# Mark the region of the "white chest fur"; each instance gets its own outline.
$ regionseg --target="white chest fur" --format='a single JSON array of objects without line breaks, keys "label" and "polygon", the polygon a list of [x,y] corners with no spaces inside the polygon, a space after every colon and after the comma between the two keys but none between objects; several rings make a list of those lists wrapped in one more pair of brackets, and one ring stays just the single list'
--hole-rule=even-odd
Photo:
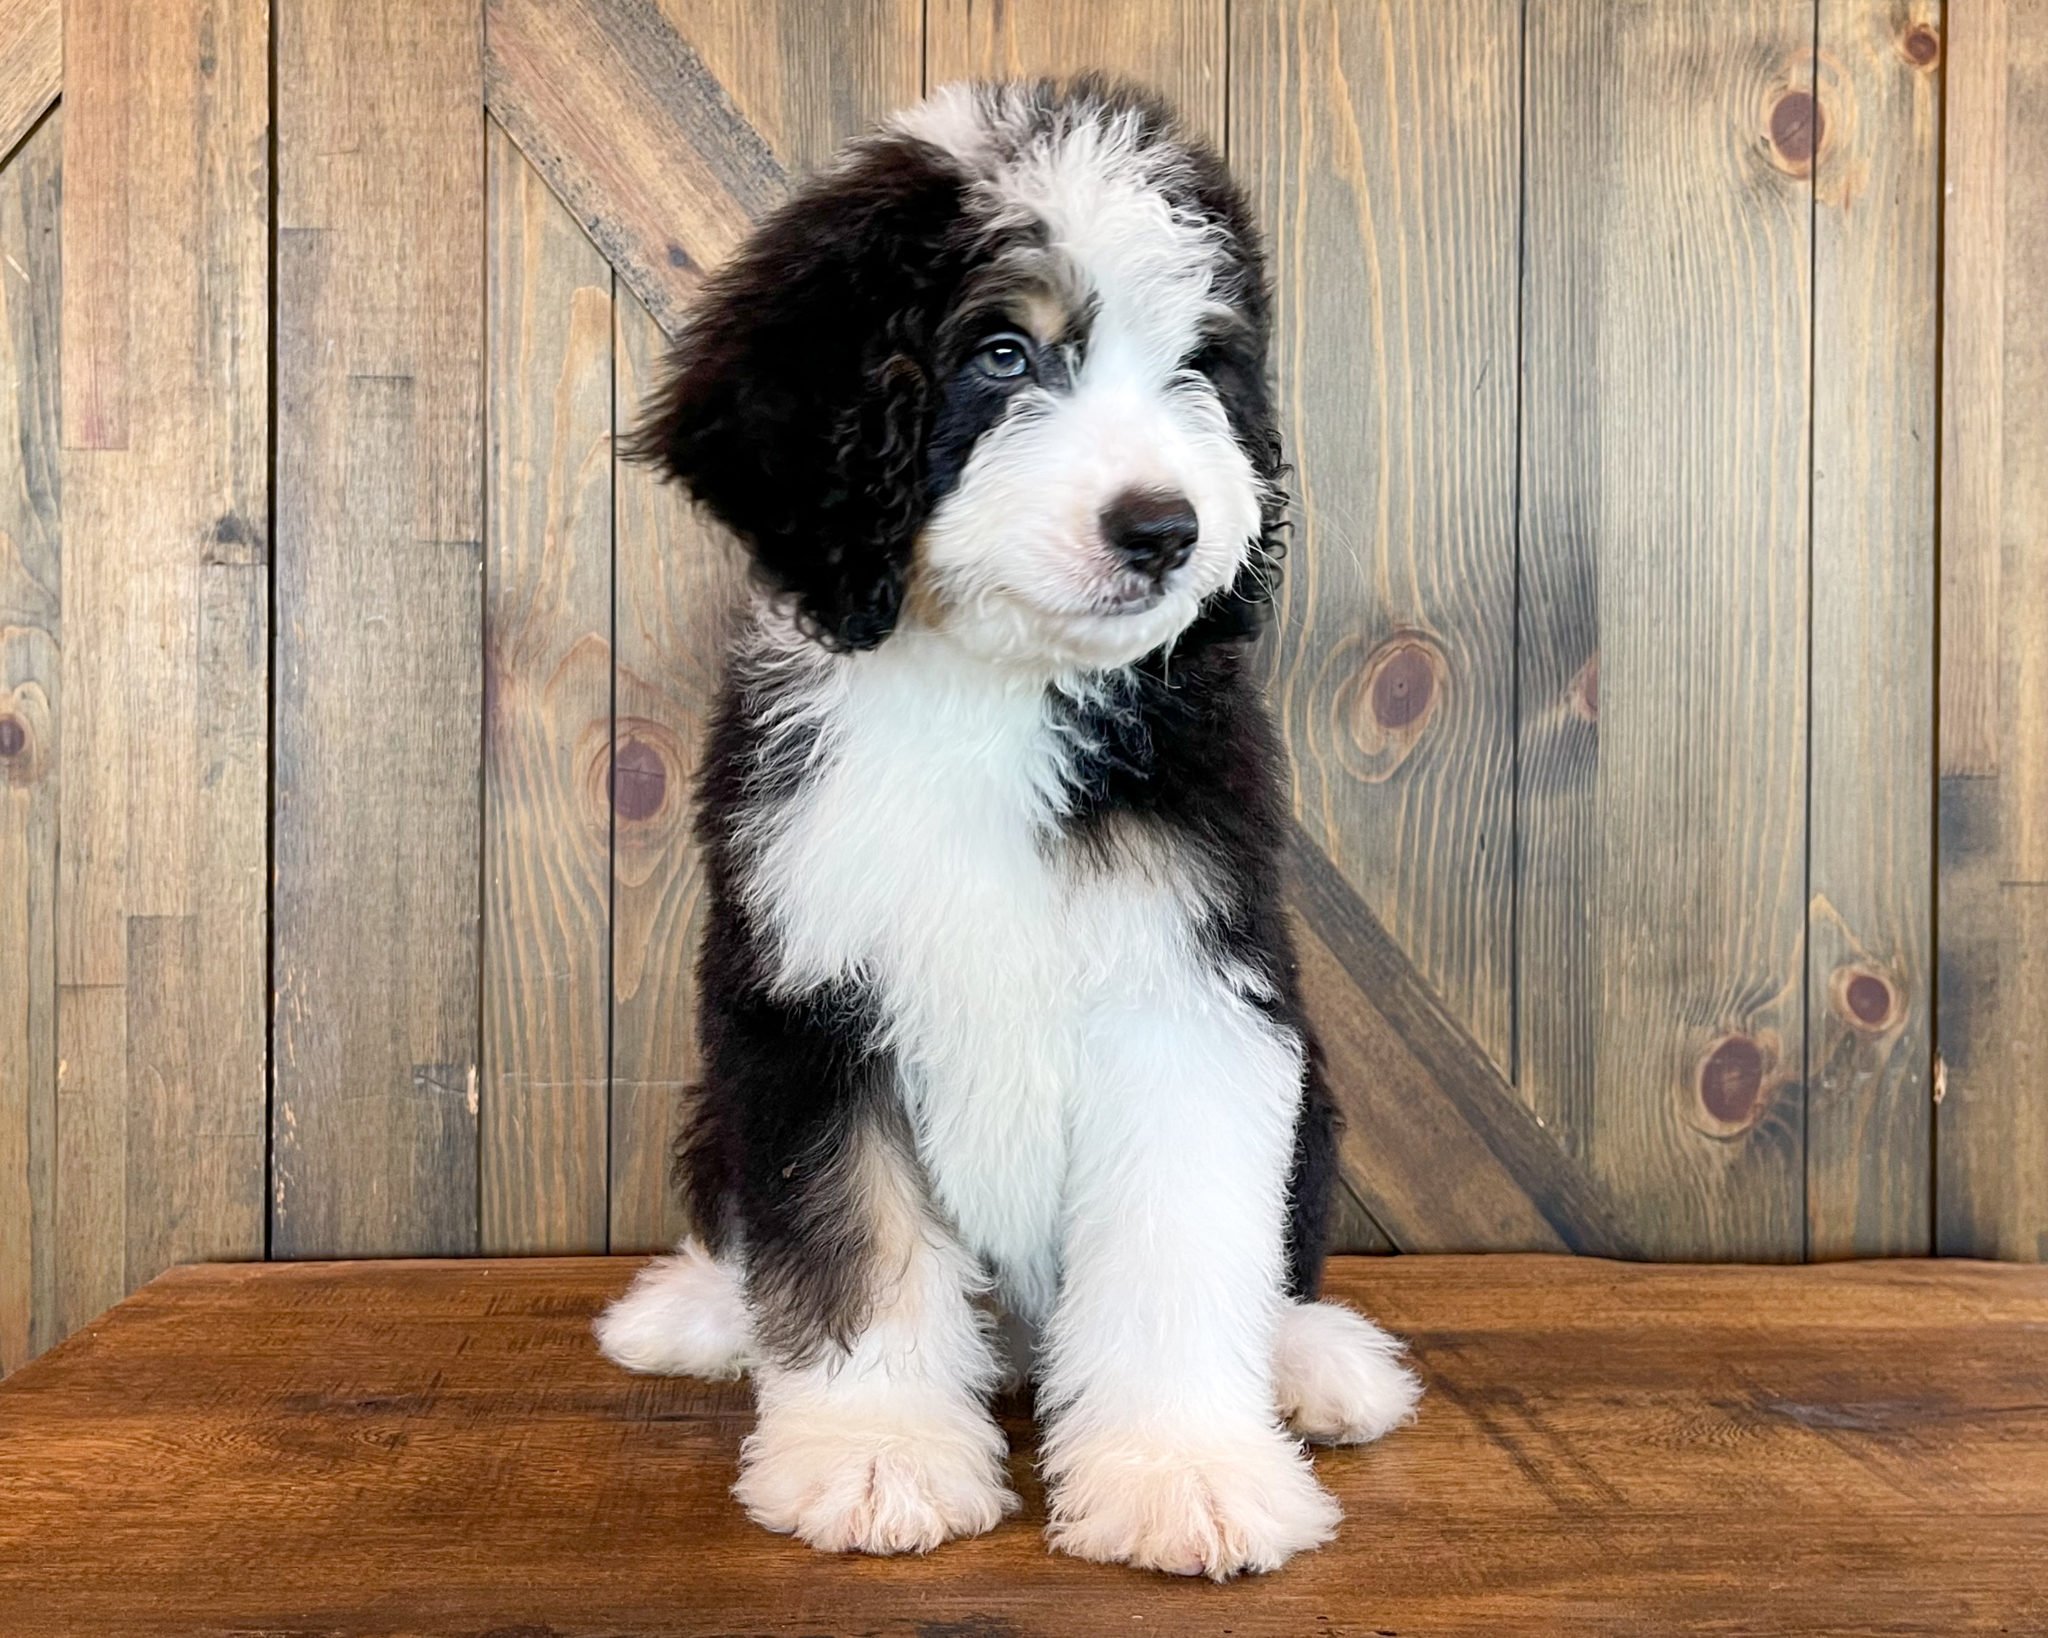
[{"label": "white chest fur", "polygon": [[853,977],[872,987],[935,1194],[970,1246],[992,1262],[1009,1302],[1042,1315],[1053,1296],[1073,1099],[1090,1095],[1089,1042],[1110,1016],[1143,1003],[1146,993],[1220,982],[1193,939],[1194,889],[1160,857],[1129,850],[1113,866],[1061,846],[1057,828],[1072,740],[1048,709],[1043,684],[952,655],[939,640],[904,632],[876,652],[803,664],[791,711],[816,733],[816,750],[800,794],[764,821],[748,891],[753,908],[775,932],[783,984],[792,991]]}]

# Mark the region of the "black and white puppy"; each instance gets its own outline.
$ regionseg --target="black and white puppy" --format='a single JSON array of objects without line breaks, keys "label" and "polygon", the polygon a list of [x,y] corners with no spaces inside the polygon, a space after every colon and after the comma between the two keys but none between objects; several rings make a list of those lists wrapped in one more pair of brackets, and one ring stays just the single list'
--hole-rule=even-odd
[{"label": "black and white puppy", "polygon": [[1279,888],[1283,766],[1248,654],[1276,574],[1283,477],[1266,372],[1268,297],[1253,223],[1218,160],[1142,93],[1092,81],[948,88],[859,143],[766,222],[705,292],[642,444],[747,546],[762,590],[731,660],[698,797],[711,909],[699,970],[704,1081],[678,1162],[701,1240],[651,1267],[598,1324],[604,1351],[634,1370],[755,1377],[758,1411],[735,1492],[756,1520],[824,1548],[896,1553],[987,1530],[1016,1505],[988,1399],[1001,1371],[994,1308],[1031,1340],[1054,1546],[1086,1557],[1217,1577],[1272,1567],[1330,1538],[1339,1516],[1296,1440],[1369,1440],[1409,1417],[1419,1391],[1392,1338],[1352,1311],[1315,1301],[1334,1160],[1332,1112],[1300,1001]]}]

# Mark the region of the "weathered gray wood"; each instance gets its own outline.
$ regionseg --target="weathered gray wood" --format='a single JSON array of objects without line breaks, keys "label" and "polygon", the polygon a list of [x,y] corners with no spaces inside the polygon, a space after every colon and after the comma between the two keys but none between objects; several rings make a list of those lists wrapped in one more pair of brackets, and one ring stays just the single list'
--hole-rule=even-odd
[{"label": "weathered gray wood", "polygon": [[62,290],[64,733],[58,912],[57,1273],[48,1324],[61,1335],[171,1262],[258,1255],[263,1251],[265,851],[269,618],[269,15],[262,0],[70,0],[65,16]]},{"label": "weathered gray wood", "polygon": [[59,432],[59,242],[61,114],[42,124],[0,169],[0,381],[9,385],[0,395],[0,974],[0,1153],[0,1376],[54,1342],[56,1039],[56,896],[61,755],[61,526]]},{"label": "weathered gray wood", "polygon": [[1815,158],[1812,642],[1808,954],[1807,1254],[1817,1257],[1923,1254],[1931,1249],[1931,1091],[1933,682],[1940,151],[1939,0],[1821,0],[1819,108],[1824,130]]},{"label": "weathered gray wood", "polygon": [[1692,7],[1537,0],[1528,8],[1520,606],[1519,1070],[1524,1091],[1623,1204],[1624,1220],[1649,1255],[1785,1259],[1802,1253],[1808,484],[1813,8],[1787,0],[1706,19]]},{"label": "weathered gray wood", "polygon": [[1229,18],[1223,0],[959,0],[932,0],[926,11],[926,75],[930,88],[961,79],[1012,79],[1102,71],[1136,80],[1165,95],[1189,122],[1215,142],[1225,140]]},{"label": "weathered gray wood", "polygon": [[608,1234],[607,1171],[611,829],[607,786],[612,732],[612,271],[495,121],[488,130],[489,352],[484,652],[484,874],[482,1074],[479,1111],[482,1250],[492,1254],[604,1250]]},{"label": "weathered gray wood", "polygon": [[[739,241],[750,222],[782,197],[782,168],[731,96],[730,81],[706,61],[691,39],[709,14],[726,11],[729,0],[487,0],[487,93],[491,110],[558,193],[639,298],[672,333],[698,279]],[[749,71],[772,75],[782,58],[773,33],[782,26],[776,6],[759,6],[748,39]],[[837,8],[813,16],[853,35],[859,30],[855,14],[839,22]]]},{"label": "weathered gray wood", "polygon": [[2048,9],[2015,0],[1957,0],[1947,23],[1945,298],[1939,860],[1939,1026],[1937,1248],[1951,1254],[2048,1259],[2048,910],[2048,121]]},{"label": "weathered gray wood", "polygon": [[481,18],[476,0],[279,0],[277,666],[273,1248],[281,1256],[475,1250],[477,1241],[483,303],[485,270]]},{"label": "weathered gray wood", "polygon": [[1345,1121],[1340,1146],[1347,1186],[1376,1225],[1402,1251],[1567,1250],[1607,1255],[1634,1255],[1637,1246],[1603,1187],[1557,1144],[1309,835],[1297,830],[1291,852],[1292,900],[1304,993],[1325,1052],[1330,1086]]},{"label": "weathered gray wood", "polygon": [[1303,513],[1281,593],[1271,688],[1293,759],[1296,813],[1468,1030],[1500,1065],[1511,1069],[1514,965],[1512,882],[1515,402],[1519,6],[1510,0],[1379,7],[1360,0],[1244,0],[1232,10],[1230,157],[1275,244],[1276,357],[1284,431]]},{"label": "weathered gray wood", "polygon": [[56,99],[61,85],[62,49],[61,0],[0,0],[0,162],[4,162]]}]

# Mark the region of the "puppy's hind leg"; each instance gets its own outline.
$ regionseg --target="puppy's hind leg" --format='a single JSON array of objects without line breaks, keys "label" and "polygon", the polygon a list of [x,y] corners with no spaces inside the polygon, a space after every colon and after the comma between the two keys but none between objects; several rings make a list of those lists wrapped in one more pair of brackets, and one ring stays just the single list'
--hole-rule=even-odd
[{"label": "puppy's hind leg", "polygon": [[931,1210],[924,1175],[909,1153],[907,1135],[869,1117],[857,1125],[807,1193],[807,1242],[819,1231],[856,1242],[839,1313],[821,1336],[815,1258],[783,1277],[770,1259],[751,1257],[748,1272],[766,1346],[755,1374],[759,1422],[744,1443],[736,1495],[756,1522],[824,1549],[885,1554],[927,1551],[949,1538],[986,1532],[1019,1504],[1005,1483],[1006,1443],[986,1404],[1000,1369],[989,1335],[989,1318],[974,1302],[985,1283],[979,1265]]},{"label": "puppy's hind leg", "polygon": [[1401,1361],[1403,1343],[1352,1308],[1331,1301],[1293,1302],[1282,1312],[1276,1331],[1273,1356],[1275,1395],[1279,1412],[1296,1434],[1316,1443],[1347,1444],[1368,1442],[1413,1419],[1423,1385]]},{"label": "puppy's hind leg", "polygon": [[714,1257],[695,1238],[684,1239],[673,1256],[654,1259],[639,1272],[629,1289],[600,1315],[592,1327],[602,1353],[622,1367],[640,1373],[695,1376],[715,1380],[736,1378],[754,1362],[754,1340],[740,1269],[730,1260]]}]

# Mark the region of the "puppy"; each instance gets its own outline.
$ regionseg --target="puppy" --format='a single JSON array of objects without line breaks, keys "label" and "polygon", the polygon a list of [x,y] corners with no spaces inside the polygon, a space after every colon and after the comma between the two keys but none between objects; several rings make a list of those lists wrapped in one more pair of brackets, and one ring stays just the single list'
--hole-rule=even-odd
[{"label": "puppy", "polygon": [[649,1268],[597,1326],[604,1352],[632,1370],[754,1377],[758,1409],[734,1493],[758,1522],[827,1549],[902,1553],[989,1529],[1016,1506],[989,1397],[1002,1370],[992,1309],[1030,1339],[1053,1546],[1084,1557],[1217,1578],[1270,1568],[1329,1539],[1340,1516],[1296,1440],[1370,1440],[1409,1417],[1419,1391],[1392,1338],[1352,1311],[1315,1301],[1334,1163],[1333,1113],[1302,1007],[1281,899],[1282,760],[1249,653],[1277,574],[1284,476],[1266,374],[1269,303],[1254,225],[1217,158],[1143,93],[1097,81],[950,88],[883,126],[767,220],[705,292],[636,450],[662,465],[745,544],[761,589],[730,663],[698,793],[709,908],[699,973],[704,1080],[677,1162],[701,1240]]}]

